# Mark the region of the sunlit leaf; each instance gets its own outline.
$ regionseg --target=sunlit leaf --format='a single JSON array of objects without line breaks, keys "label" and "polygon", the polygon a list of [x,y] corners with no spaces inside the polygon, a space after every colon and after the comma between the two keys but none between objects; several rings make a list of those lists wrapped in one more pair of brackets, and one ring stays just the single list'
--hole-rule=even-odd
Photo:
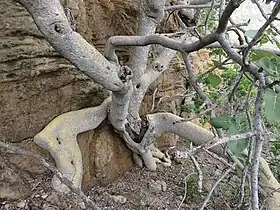
[{"label": "sunlit leaf", "polygon": [[280,94],[270,89],[266,89],[264,97],[264,103],[265,101],[264,109],[264,113],[268,122],[280,122]]},{"label": "sunlit leaf", "polygon": [[276,45],[280,50],[280,42],[278,42],[278,41],[274,39]]},{"label": "sunlit leaf", "polygon": [[267,43],[269,40],[267,36],[265,34],[260,40],[260,44],[262,45]]}]

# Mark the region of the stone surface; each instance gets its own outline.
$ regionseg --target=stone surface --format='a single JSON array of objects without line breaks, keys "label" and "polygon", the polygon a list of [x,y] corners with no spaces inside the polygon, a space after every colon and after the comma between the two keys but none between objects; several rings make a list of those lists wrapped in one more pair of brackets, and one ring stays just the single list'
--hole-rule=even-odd
[{"label": "stone surface", "polygon": [[133,164],[132,161],[132,156],[130,150],[126,148],[126,147],[122,139],[117,134],[113,132],[112,126],[107,124],[107,122],[105,122],[94,131],[90,131],[78,135],[78,141],[80,148],[83,148],[82,153],[83,158],[84,174],[82,186],[83,190],[87,190],[96,185],[106,185],[120,176],[129,168],[131,168]]},{"label": "stone surface", "polygon": [[29,183],[27,182],[31,179],[27,173],[21,171],[21,172],[17,171],[14,167],[7,164],[7,160],[1,155],[1,149],[0,152],[0,201],[3,200],[16,200],[23,199],[27,197],[31,194],[31,187]]}]

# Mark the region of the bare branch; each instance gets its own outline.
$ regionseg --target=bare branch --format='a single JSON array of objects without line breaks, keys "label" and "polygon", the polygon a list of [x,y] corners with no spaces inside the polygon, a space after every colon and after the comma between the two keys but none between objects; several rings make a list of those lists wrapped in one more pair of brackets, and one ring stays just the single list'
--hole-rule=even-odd
[{"label": "bare branch", "polygon": [[212,0],[211,6],[206,16],[204,24],[204,29],[205,35],[207,31],[207,27],[208,21],[214,7],[215,1],[216,0]]},{"label": "bare branch", "polygon": [[262,115],[262,108],[264,93],[265,80],[263,75],[261,74],[260,73],[259,80],[259,84],[258,91],[255,103],[255,119],[254,121],[256,133],[255,147],[253,153],[252,163],[251,174],[251,187],[252,191],[251,198],[251,204],[252,210],[258,210],[259,208],[258,186],[258,178],[259,166],[262,148],[263,143],[265,139],[265,132],[263,128]]},{"label": "bare branch", "polygon": [[211,101],[206,95],[201,88],[197,82],[197,78],[195,74],[192,66],[189,60],[189,55],[187,54],[183,54],[183,57],[187,72],[189,77],[189,81],[192,86],[194,89],[198,94],[203,101],[210,107]]},{"label": "bare branch", "polygon": [[185,42],[179,40],[175,40],[159,34],[152,34],[154,35],[140,36],[116,36],[109,38],[106,44],[104,51],[105,57],[109,59],[110,60],[114,61],[115,57],[116,57],[115,52],[116,47],[119,46],[144,46],[152,44],[159,44],[165,47],[182,52],[188,53],[196,51],[210,44],[215,42],[217,37],[215,34],[211,34],[204,37],[199,40],[198,40],[193,43],[183,43]]},{"label": "bare branch", "polygon": [[198,187],[198,192],[201,193],[202,193],[203,183],[203,176],[202,171],[199,165],[199,164],[196,160],[194,156],[190,156],[191,159],[194,165],[198,175],[198,179],[197,183]]},{"label": "bare branch", "polygon": [[[183,9],[201,9],[210,8],[212,4],[210,3],[211,4],[207,3],[209,4],[205,4],[191,5],[193,4],[185,5],[177,5],[169,6],[165,7],[165,11],[171,11]],[[219,7],[219,4],[214,4],[213,7]]]},{"label": "bare branch", "polygon": [[225,165],[232,168],[233,170],[234,168],[234,166],[232,165],[223,158],[212,152],[206,149],[202,149],[211,156]]},{"label": "bare branch", "polygon": [[216,33],[221,34],[219,33],[224,33],[227,27],[229,19],[234,11],[236,9],[237,9],[244,0],[231,0],[227,5],[224,10],[223,14],[221,16],[218,27],[217,28]]},{"label": "bare branch", "polygon": [[235,141],[241,139],[247,138],[255,135],[254,133],[250,132],[247,133],[234,135],[233,135],[229,137],[225,137],[221,138],[214,137],[213,139],[208,142],[197,147],[192,149],[192,150],[184,152],[179,152],[178,151],[177,156],[183,158],[187,158],[192,155],[195,154],[200,151],[204,150],[208,150],[219,145],[232,141]]},{"label": "bare branch", "polygon": [[184,184],[185,188],[184,186],[185,191],[184,189],[184,195],[181,201],[177,210],[181,210],[180,209],[187,196],[187,186],[188,178],[195,173],[191,173],[187,175],[184,179]]},{"label": "bare branch", "polygon": [[225,10],[226,2],[225,0],[220,0],[219,11],[219,18],[221,18],[224,11]]}]

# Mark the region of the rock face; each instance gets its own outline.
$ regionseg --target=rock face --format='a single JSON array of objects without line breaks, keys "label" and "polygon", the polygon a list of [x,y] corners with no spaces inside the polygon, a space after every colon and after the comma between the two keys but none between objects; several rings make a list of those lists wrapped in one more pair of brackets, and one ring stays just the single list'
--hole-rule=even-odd
[{"label": "rock face", "polygon": [[107,122],[103,122],[99,127],[99,129],[95,131],[86,132],[78,135],[78,141],[80,148],[83,148],[82,153],[83,160],[84,172],[82,187],[85,191],[96,185],[107,185],[115,179],[124,174],[127,169],[132,167],[132,155],[130,150],[126,147],[124,143],[120,138],[113,130],[112,126],[108,125]]}]

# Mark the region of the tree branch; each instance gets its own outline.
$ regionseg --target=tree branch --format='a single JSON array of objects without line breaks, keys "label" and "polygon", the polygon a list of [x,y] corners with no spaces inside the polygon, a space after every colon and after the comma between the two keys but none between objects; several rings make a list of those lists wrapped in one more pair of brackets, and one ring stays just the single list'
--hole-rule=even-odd
[{"label": "tree branch", "polygon": [[71,62],[82,72],[107,89],[114,91],[119,90],[124,86],[118,75],[120,68],[117,64],[108,61],[91,45],[79,34],[73,31],[67,19],[59,0],[50,0],[46,1],[42,0],[16,0],[26,8],[33,18],[38,28],[50,44],[63,56]]},{"label": "tree branch", "polygon": [[265,139],[265,133],[263,128],[262,115],[262,108],[264,93],[265,81],[264,76],[260,73],[259,80],[259,84],[258,91],[255,103],[255,123],[256,134],[255,147],[253,153],[251,172],[251,187],[252,191],[251,198],[251,206],[252,210],[258,210],[259,208],[258,184],[259,166],[262,148],[263,143]]},{"label": "tree branch", "polygon": [[[137,35],[142,36],[151,35],[149,34],[154,34],[156,29],[157,24],[163,19],[164,15],[164,10],[165,0],[141,0],[139,5],[140,11],[140,17]],[[133,73],[132,83],[135,84],[146,70],[146,68],[150,46],[147,46],[143,47],[135,47],[132,52],[132,55],[129,62],[130,63],[129,67],[133,70],[134,75]]]}]

